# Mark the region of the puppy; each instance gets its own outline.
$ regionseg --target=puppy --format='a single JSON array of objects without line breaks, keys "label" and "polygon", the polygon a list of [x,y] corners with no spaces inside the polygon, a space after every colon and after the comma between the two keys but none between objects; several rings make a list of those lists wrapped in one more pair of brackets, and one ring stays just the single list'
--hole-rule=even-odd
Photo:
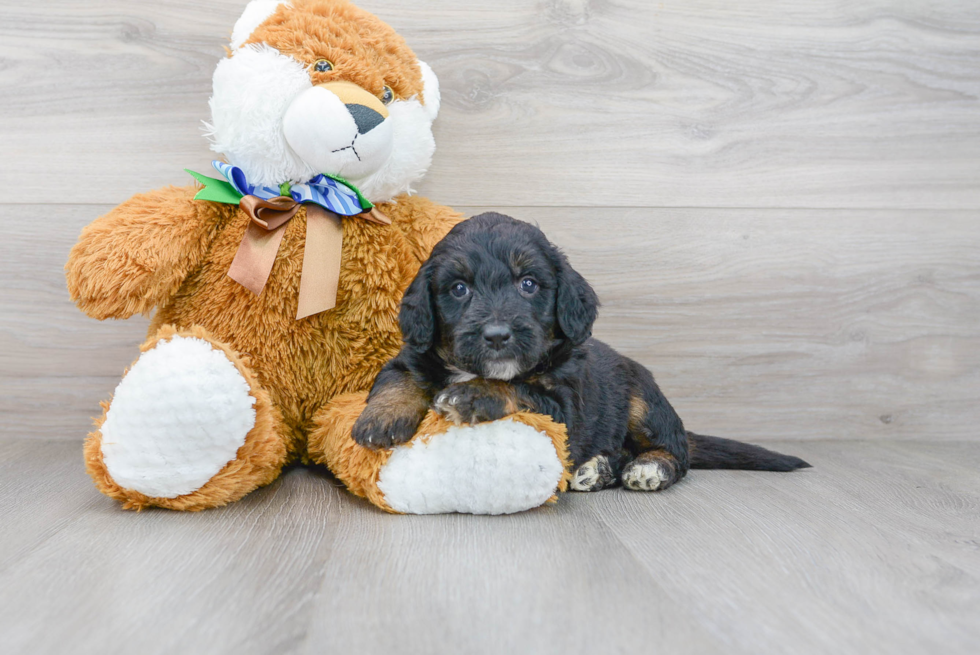
[{"label": "puppy", "polygon": [[627,490],[662,491],[686,475],[689,468],[734,468],[786,471],[810,466],[801,460],[739,442],[689,433],[647,369],[590,336],[600,303],[591,287],[537,227],[500,214],[485,213],[458,224],[434,249],[403,297],[399,319],[405,346],[377,375],[365,409],[353,427],[354,441],[369,448],[386,448],[410,440],[430,407],[456,424],[497,420],[520,410],[546,414],[566,426],[574,473],[571,489],[590,492],[621,483]]}]

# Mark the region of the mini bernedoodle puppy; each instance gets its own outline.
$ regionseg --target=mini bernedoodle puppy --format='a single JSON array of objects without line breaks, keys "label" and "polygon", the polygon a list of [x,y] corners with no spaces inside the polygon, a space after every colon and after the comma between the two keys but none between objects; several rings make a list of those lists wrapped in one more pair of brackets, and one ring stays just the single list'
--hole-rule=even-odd
[{"label": "mini bernedoodle puppy", "polygon": [[789,471],[810,466],[804,460],[735,441],[689,433],[647,369],[590,336],[599,303],[593,289],[537,227],[501,214],[486,213],[460,223],[436,246],[403,297],[399,319],[405,346],[380,372],[369,395],[367,406],[353,428],[353,438],[363,446],[382,449],[410,440],[430,407],[457,424],[497,420],[522,409],[545,414],[566,425],[574,473],[571,489],[590,492],[621,483],[628,490],[662,491],[684,476],[690,467]]}]

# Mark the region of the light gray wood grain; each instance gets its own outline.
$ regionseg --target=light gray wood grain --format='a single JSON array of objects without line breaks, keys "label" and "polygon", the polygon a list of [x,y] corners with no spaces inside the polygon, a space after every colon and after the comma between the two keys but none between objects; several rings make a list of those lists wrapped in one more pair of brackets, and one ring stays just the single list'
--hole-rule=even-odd
[{"label": "light gray wood grain", "polygon": [[311,616],[321,617],[312,624],[306,640],[329,652],[525,652],[529,653],[606,652],[641,652],[653,643],[671,652],[720,652],[725,641],[708,636],[699,624],[696,608],[672,605],[655,579],[633,567],[633,557],[606,530],[601,522],[558,506],[507,517],[442,516],[438,517],[400,517],[407,520],[364,521],[363,512],[351,511],[337,526],[336,558],[330,559],[323,576],[342,589],[352,585],[364,593],[325,593],[317,597]]},{"label": "light gray wood grain", "polygon": [[125,512],[97,493],[82,471],[77,444],[3,438],[0,449],[0,640],[10,653],[325,653],[671,652],[676,653],[972,653],[980,633],[980,558],[977,553],[980,448],[976,443],[786,442],[777,446],[810,459],[815,469],[792,474],[697,471],[666,493],[649,494],[620,491],[564,495],[557,505],[510,517],[391,517],[346,494],[320,470],[294,469],[277,482],[226,508],[191,515],[164,511]]},{"label": "light gray wood grain", "polygon": [[974,439],[978,437],[980,380],[980,237],[974,212],[758,210],[638,210],[599,212],[586,209],[526,210],[518,214],[536,222],[571,254],[572,262],[593,282],[604,304],[594,334],[651,369],[690,429],[745,438],[889,438]]},{"label": "light gray wood grain", "polygon": [[[604,303],[595,335],[651,368],[691,429],[750,439],[811,438],[978,439],[980,383],[980,238],[975,213],[965,211],[885,210],[723,210],[703,209],[598,211],[566,208],[515,208],[513,215],[536,222],[568,252],[574,265],[593,283]],[[99,323],[80,314],[68,300],[61,269],[79,229],[110,206],[14,206],[0,208],[8,236],[0,245],[0,353],[0,409],[9,417],[2,430],[10,435],[79,439],[127,366],[135,359],[146,328],[145,318]],[[461,207],[469,215],[483,208]]]},{"label": "light gray wood grain", "polygon": [[[534,3],[510,0],[481,5],[444,0],[419,3],[367,0],[361,4],[391,23],[442,78],[444,106],[437,128],[439,151],[423,191],[450,205],[644,206],[975,207],[979,199],[980,148],[980,4],[966,0],[914,3],[886,0],[765,2],[705,0],[672,4],[645,1],[550,0]],[[0,178],[26,202],[119,202],[138,190],[187,181],[183,167],[205,170],[211,157],[201,133],[213,68],[245,0],[215,0],[132,3],[123,0],[20,2],[0,2],[0,85],[5,89],[0,124]]]},{"label": "light gray wood grain", "polygon": [[[980,564],[976,544],[980,485],[974,469],[957,466],[958,453],[974,451],[952,444],[903,444],[899,452],[889,444],[808,442],[786,446],[816,466],[804,475],[748,474],[737,472],[711,472],[712,482],[695,471],[689,488],[680,487],[669,503],[645,504],[623,494],[602,495],[589,507],[628,547],[680,605],[697,604],[711,633],[725,636],[741,648],[765,652],[786,652],[787,634],[796,635],[791,652],[902,652],[913,644],[925,650],[968,652],[974,648],[980,607]],[[670,531],[650,528],[679,522],[727,526],[723,535],[712,529],[700,530],[681,541]],[[704,551],[712,550],[711,562],[705,562]]]}]

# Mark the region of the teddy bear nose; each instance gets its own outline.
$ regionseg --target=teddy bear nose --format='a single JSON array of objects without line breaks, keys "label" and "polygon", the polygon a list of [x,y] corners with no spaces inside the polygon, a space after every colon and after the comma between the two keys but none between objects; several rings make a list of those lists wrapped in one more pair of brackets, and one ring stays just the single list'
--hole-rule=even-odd
[{"label": "teddy bear nose", "polygon": [[366,106],[359,104],[345,104],[346,107],[353,118],[357,126],[359,134],[366,134],[383,122],[384,118],[380,113]]}]

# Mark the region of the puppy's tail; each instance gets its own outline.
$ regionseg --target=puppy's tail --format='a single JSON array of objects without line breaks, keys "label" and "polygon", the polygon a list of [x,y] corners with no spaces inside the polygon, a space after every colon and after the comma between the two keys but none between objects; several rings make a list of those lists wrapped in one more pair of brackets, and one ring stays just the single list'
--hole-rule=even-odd
[{"label": "puppy's tail", "polygon": [[695,469],[731,469],[787,472],[812,466],[798,457],[778,453],[761,447],[723,438],[701,435],[687,432],[690,451],[690,468]]}]

